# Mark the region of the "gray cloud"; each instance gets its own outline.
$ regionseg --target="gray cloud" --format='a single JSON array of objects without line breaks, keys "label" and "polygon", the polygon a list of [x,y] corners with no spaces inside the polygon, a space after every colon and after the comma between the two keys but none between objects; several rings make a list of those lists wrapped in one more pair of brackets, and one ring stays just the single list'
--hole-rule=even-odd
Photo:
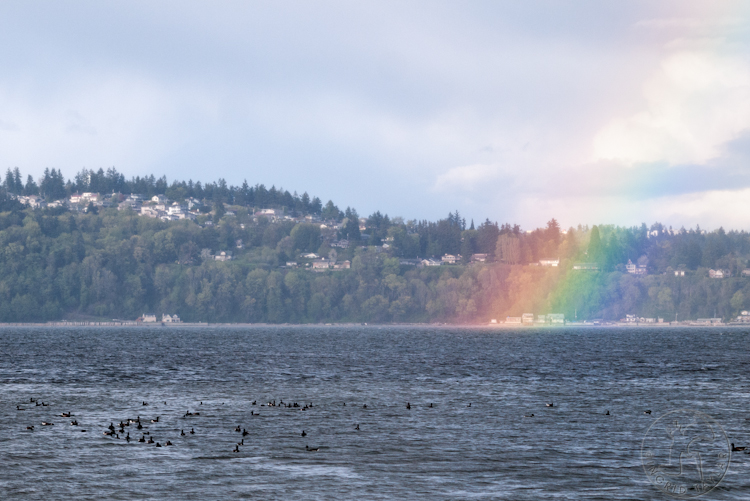
[{"label": "gray cloud", "polygon": [[[244,179],[311,192],[367,213],[378,209],[408,217],[440,217],[454,208],[473,216],[541,225],[550,214],[534,211],[529,200],[574,195],[581,205],[593,194],[635,201],[745,184],[743,143],[728,144],[720,159],[703,164],[605,162],[591,156],[593,138],[615,117],[630,117],[643,107],[643,84],[661,66],[670,40],[724,35],[728,25],[720,20],[737,17],[730,4],[723,8],[698,2],[575,2],[541,1],[517,3],[477,2],[379,2],[375,4],[332,2],[268,4],[241,2],[158,2],[0,3],[0,45],[22,49],[0,52],[0,124],[18,124],[13,141],[0,134],[0,163],[38,174],[46,166],[59,166],[69,177],[81,167],[116,166],[128,175],[152,173],[206,180],[221,176],[236,184]],[[745,24],[731,24],[731,34],[741,33]],[[716,18],[713,24],[678,21]]]}]

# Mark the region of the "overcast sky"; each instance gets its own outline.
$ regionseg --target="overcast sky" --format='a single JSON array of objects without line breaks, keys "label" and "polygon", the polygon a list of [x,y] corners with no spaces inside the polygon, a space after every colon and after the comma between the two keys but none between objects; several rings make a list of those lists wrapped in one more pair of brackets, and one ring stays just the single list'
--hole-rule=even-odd
[{"label": "overcast sky", "polygon": [[36,2],[4,0],[0,6],[0,168],[17,167],[38,177],[45,167],[60,168],[68,178],[82,168],[116,167],[128,177],[153,173],[175,179],[260,183],[308,193],[367,214],[379,209],[395,217],[437,219],[456,209],[469,219],[520,223],[525,229],[540,226],[554,216],[564,225],[610,223],[629,225],[659,221],[667,225],[750,229],[750,1],[624,1],[354,2],[350,1],[200,2]]}]

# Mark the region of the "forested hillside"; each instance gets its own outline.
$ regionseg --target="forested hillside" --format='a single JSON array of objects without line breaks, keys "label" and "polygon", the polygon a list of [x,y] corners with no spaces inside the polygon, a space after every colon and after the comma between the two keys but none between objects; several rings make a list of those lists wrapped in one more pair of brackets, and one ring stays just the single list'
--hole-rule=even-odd
[{"label": "forested hillside", "polygon": [[[676,230],[658,225],[624,228],[608,226],[580,227],[562,231],[553,218],[546,227],[526,233],[518,225],[466,222],[456,211],[440,221],[407,221],[376,212],[360,223],[355,210],[292,195],[290,205],[267,202],[267,206],[283,207],[298,218],[274,221],[253,214],[251,206],[236,197],[244,188],[226,187],[226,192],[211,201],[198,220],[163,221],[114,207],[78,212],[63,207],[32,209],[18,203],[3,189],[0,194],[0,318],[2,322],[59,320],[65,318],[135,319],[144,313],[177,314],[185,321],[232,322],[441,322],[486,323],[489,319],[531,313],[564,313],[568,319],[621,319],[627,314],[680,320],[717,316],[727,319],[750,306],[750,279],[741,276],[750,258],[750,237],[744,232]],[[351,268],[316,272],[300,254],[313,252],[339,263],[350,261]],[[462,255],[457,264],[420,267],[413,258],[441,257],[445,254]],[[183,185],[175,182],[166,188],[172,201],[195,195],[175,191]],[[627,261],[642,265],[645,275],[637,276],[625,271]],[[560,259],[557,267],[538,266],[539,259]],[[573,269],[580,261],[596,265],[598,271]],[[305,221],[301,214],[316,212],[323,223]],[[722,269],[728,278],[709,278],[709,269]],[[335,248],[330,245],[344,237],[350,240],[349,248]],[[68,193],[72,186],[59,177],[56,188]],[[470,262],[472,254],[487,254],[487,262]],[[233,256],[223,263],[214,258],[223,251]],[[10,192],[15,177],[12,172],[4,185]],[[97,176],[86,176],[86,190]]]}]

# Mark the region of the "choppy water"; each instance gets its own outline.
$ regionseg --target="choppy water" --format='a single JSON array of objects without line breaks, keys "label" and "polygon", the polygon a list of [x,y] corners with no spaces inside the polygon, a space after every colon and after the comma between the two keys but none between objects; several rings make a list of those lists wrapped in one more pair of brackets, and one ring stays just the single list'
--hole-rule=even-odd
[{"label": "choppy water", "polygon": [[[1,329],[0,336],[0,490],[3,499],[495,499],[522,500],[557,499],[666,499],[646,480],[639,452],[645,432],[657,417],[676,408],[704,411],[720,423],[733,443],[749,444],[748,331],[737,329],[716,330],[682,329],[523,330],[517,332],[479,329],[370,327],[275,327],[271,328],[153,328]],[[705,499],[750,499],[750,455],[734,453],[727,477]],[[107,425],[138,416],[156,442],[173,441],[174,447],[162,447],[104,436]],[[271,400],[314,404],[309,410],[259,406]],[[249,431],[238,454],[231,451],[243,436],[233,430],[238,424]],[[76,427],[59,414],[70,411],[80,424]],[[135,440],[142,435],[132,425],[126,429]],[[31,397],[51,405],[42,407],[28,402]],[[187,409],[201,415],[185,417]],[[305,445],[321,450],[307,453]]]}]

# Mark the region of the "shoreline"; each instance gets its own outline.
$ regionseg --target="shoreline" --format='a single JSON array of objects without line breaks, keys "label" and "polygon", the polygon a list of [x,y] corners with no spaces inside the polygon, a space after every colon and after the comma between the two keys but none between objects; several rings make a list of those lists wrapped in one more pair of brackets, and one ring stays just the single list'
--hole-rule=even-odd
[{"label": "shoreline", "polygon": [[307,327],[408,327],[443,328],[509,330],[550,330],[580,328],[616,329],[629,328],[656,328],[660,329],[677,328],[734,328],[739,327],[750,328],[750,323],[713,323],[709,324],[693,322],[635,323],[615,322],[598,324],[579,322],[571,322],[564,325],[551,325],[495,324],[461,324],[439,323],[355,323],[351,322],[302,324],[282,323],[277,324],[267,323],[239,323],[183,322],[175,323],[120,321],[55,321],[40,323],[29,322],[7,323],[0,323],[0,329],[18,327],[107,327],[150,328],[160,327],[169,328],[177,328],[181,327],[192,328],[240,327],[244,328]]}]

